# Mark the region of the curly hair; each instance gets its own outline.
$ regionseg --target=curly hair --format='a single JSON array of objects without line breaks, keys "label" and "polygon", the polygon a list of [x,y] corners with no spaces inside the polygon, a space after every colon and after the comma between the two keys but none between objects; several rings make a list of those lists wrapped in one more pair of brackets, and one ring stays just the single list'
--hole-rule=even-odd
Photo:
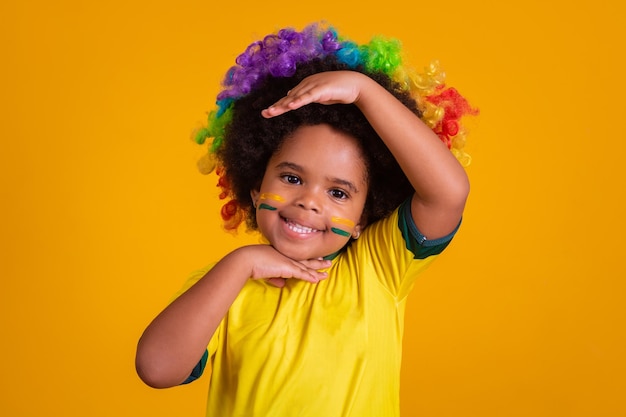
[{"label": "curly hair", "polygon": [[[300,127],[306,125],[326,124],[357,139],[365,159],[369,189],[363,218],[368,224],[388,215],[405,199],[412,194],[413,189],[394,157],[357,107],[352,104],[345,105],[341,104],[330,105],[312,104],[284,114],[279,117],[267,119],[261,116],[261,111],[277,101],[307,76],[321,72],[349,69],[332,56],[304,63],[291,78],[269,78],[256,90],[234,104],[231,122],[226,129],[224,144],[218,149],[216,154],[223,167],[234,197],[245,212],[248,228],[256,229],[255,212],[249,190],[258,188],[269,160],[280,147],[284,140]],[[388,90],[416,114],[421,115],[415,102],[406,91],[402,91],[399,85],[383,74],[367,74]]]},{"label": "curly hair", "polygon": [[202,173],[210,173],[216,166],[221,190],[220,198],[228,200],[220,210],[226,230],[236,230],[244,219],[249,229],[257,229],[255,211],[249,191],[259,187],[269,160],[287,138],[300,126],[325,124],[354,137],[359,144],[363,155],[369,183],[363,218],[367,225],[387,216],[414,192],[412,186],[389,150],[358,108],[352,104],[337,104],[331,105],[311,104],[274,118],[262,118],[261,111],[277,101],[307,76],[326,71],[348,70],[361,72],[376,81],[432,128],[465,165],[469,163],[469,157],[464,151],[464,132],[458,121],[463,115],[476,112],[453,88],[444,88],[443,75],[435,62],[422,76],[411,73],[401,66],[399,41],[375,37],[366,45],[358,45],[348,40],[340,40],[333,29],[314,24],[299,32],[292,29],[284,29],[250,45],[236,60],[236,64],[227,73],[223,83],[224,89],[218,96],[217,109],[210,113],[208,125],[196,133],[196,141],[202,144],[210,137],[209,154],[198,163]]}]

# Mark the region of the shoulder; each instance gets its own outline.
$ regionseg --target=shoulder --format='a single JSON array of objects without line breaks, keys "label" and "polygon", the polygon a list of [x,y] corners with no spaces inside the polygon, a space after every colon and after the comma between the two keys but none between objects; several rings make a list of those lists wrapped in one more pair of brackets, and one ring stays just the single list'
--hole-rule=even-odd
[{"label": "shoulder", "polygon": [[410,200],[406,200],[389,216],[369,226],[365,229],[361,238],[356,246],[363,246],[366,251],[381,251],[386,252],[386,249],[394,250],[398,255],[403,253],[415,259],[424,259],[441,253],[449,245],[459,228],[460,224],[448,235],[437,239],[427,239],[425,235],[420,231],[414,222],[411,213],[411,207]]},{"label": "shoulder", "polygon": [[416,279],[438,256],[449,244],[456,231],[441,239],[429,240],[417,228],[412,219],[409,200],[399,206],[390,216],[372,224],[365,229],[361,237],[352,243],[343,254],[341,262],[362,280],[373,280],[379,283],[398,299],[408,295]]}]

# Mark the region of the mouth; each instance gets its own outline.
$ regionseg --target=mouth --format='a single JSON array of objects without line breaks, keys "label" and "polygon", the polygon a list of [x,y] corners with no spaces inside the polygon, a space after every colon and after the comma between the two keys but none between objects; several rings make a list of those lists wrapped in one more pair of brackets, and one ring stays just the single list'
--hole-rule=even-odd
[{"label": "mouth", "polygon": [[310,234],[314,233],[319,232],[321,230],[310,227],[302,225],[288,219],[283,219],[288,229],[296,233],[301,234]]}]

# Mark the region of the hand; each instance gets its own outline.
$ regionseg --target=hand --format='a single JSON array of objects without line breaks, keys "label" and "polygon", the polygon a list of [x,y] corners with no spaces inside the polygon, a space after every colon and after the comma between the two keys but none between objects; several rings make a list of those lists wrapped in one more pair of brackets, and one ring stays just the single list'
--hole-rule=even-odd
[{"label": "hand", "polygon": [[289,91],[287,95],[266,109],[262,111],[262,115],[267,118],[275,117],[290,111],[312,103],[316,103],[328,105],[333,104],[347,104],[356,103],[360,96],[361,90],[367,81],[373,81],[363,74],[352,71],[330,71],[315,74],[304,79],[299,84]]},{"label": "hand", "polygon": [[283,255],[270,245],[253,245],[239,249],[247,252],[245,256],[253,261],[252,269],[250,275],[250,279],[264,279],[269,283],[277,287],[283,287],[286,283],[286,279],[298,279],[312,283],[316,283],[323,279],[327,278],[327,273],[319,270],[331,267],[331,261],[320,259],[314,259],[297,261]]}]

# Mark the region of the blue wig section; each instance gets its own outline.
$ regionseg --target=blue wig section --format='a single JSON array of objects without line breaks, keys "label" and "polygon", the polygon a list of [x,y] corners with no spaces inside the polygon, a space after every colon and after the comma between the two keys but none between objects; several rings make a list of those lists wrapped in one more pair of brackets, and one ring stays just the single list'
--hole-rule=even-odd
[{"label": "blue wig section", "polygon": [[347,65],[351,68],[354,68],[363,63],[363,58],[358,46],[355,42],[347,41],[342,43],[342,48],[335,53],[339,61]]},{"label": "blue wig section", "polygon": [[227,98],[217,101],[216,103],[218,107],[217,113],[216,116],[219,117],[224,114],[224,113],[231,105],[235,100],[232,98]]}]

